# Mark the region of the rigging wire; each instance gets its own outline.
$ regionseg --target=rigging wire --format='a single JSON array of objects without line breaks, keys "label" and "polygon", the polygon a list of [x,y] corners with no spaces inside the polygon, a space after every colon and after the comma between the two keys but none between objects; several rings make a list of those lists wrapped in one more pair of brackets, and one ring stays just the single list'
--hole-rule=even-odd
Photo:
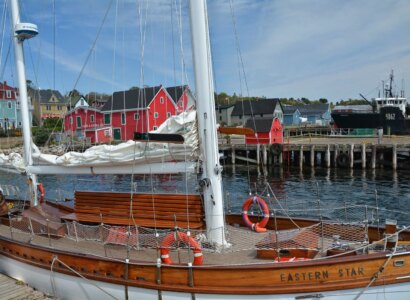
[{"label": "rigging wire", "polygon": [[53,0],[53,39],[53,90],[55,90],[56,72],[56,62],[55,64],[56,58],[56,21],[55,4],[55,0]]},{"label": "rigging wire", "polygon": [[[5,30],[7,15],[7,1],[4,1],[3,11],[2,18],[2,32],[1,36],[0,53],[0,71],[2,68],[2,60],[3,54],[4,40],[6,31]],[[1,79],[4,77],[2,76],[0,78]]]},{"label": "rigging wire", "polygon": [[[236,18],[233,4],[233,0],[229,0],[232,21],[235,39],[235,43],[237,55],[238,73],[240,88],[241,103],[243,115],[245,118],[245,107],[243,98],[242,75],[243,77],[243,82],[245,86],[247,96],[249,99],[250,95],[248,85],[245,72],[245,69],[242,56],[238,34],[236,23]],[[250,195],[251,193],[251,182],[250,173],[249,154],[248,145],[245,143],[246,155],[247,159],[246,161],[247,167],[248,189]],[[255,134],[258,145],[259,141],[258,135],[256,132],[256,124],[254,116],[252,104],[250,100],[248,100],[249,106],[251,113],[251,117],[253,122],[253,126],[255,130]],[[245,120],[243,124],[245,126]]]},{"label": "rigging wire", "polygon": [[[113,138],[109,141],[110,146],[112,143],[113,139],[115,139],[115,133],[113,125],[113,110],[115,98],[114,97],[114,87],[115,77],[116,57],[116,53],[117,37],[117,33],[118,13],[118,0],[116,0],[115,9],[114,31],[114,40],[113,55],[112,76],[112,84],[111,88],[112,90],[112,98],[109,117],[110,115],[110,122],[112,130],[112,134]],[[121,122],[122,120],[122,113],[120,116]],[[111,150],[108,155],[111,156]],[[124,93],[124,100],[125,98],[125,91]],[[125,104],[125,99],[124,101],[124,106]],[[122,109],[125,109],[125,105],[124,108]],[[120,134],[121,135],[121,131]],[[120,137],[121,140],[121,136]]]},{"label": "rigging wire", "polygon": [[92,53],[94,50],[101,33],[103,26],[104,25],[111,7],[114,0],[111,0],[107,8],[104,16],[99,28],[97,32],[96,38],[95,38],[91,47],[88,53],[85,61],[81,68],[80,72],[76,80],[74,85],[73,90],[75,90],[83,73],[86,66],[90,58]]}]

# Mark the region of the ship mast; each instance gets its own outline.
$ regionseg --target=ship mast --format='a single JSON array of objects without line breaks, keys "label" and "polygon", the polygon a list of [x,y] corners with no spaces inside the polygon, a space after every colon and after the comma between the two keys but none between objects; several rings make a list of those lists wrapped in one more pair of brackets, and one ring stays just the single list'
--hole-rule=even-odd
[{"label": "ship mast", "polygon": [[[20,16],[18,0],[11,0],[11,9],[13,30],[15,34],[13,39],[14,43],[15,59],[17,74],[19,93],[21,109],[24,151],[24,159],[26,167],[31,166],[33,162],[31,144],[31,131],[28,100],[24,60],[23,41],[36,35],[37,33],[37,26],[29,23],[20,23]],[[27,173],[29,183],[30,195],[30,201],[32,207],[38,205],[37,190],[37,178],[35,174]]]},{"label": "ship mast", "polygon": [[201,185],[204,196],[204,200],[206,219],[208,240],[218,246],[222,246],[226,245],[224,224],[222,182],[221,174],[222,168],[219,162],[219,155],[217,139],[213,77],[211,58],[206,1],[204,0],[189,0],[192,45],[194,68],[196,92],[196,104],[199,132],[199,136],[201,143],[201,155],[203,171],[201,175]]}]

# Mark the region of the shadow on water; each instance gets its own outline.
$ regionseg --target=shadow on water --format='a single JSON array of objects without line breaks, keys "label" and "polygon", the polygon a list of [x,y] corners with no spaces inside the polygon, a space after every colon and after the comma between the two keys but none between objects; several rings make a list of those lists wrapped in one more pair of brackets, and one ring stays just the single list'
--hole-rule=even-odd
[{"label": "shadow on water", "polygon": [[[264,169],[237,165],[224,167],[223,182],[225,196],[225,205],[230,211],[240,213],[243,202],[249,197],[249,193],[257,192],[270,198],[269,202],[274,205],[280,202],[281,208],[299,209],[303,215],[310,211],[310,215],[316,216],[320,215],[327,216],[326,212],[341,207],[349,207],[353,210],[352,205],[365,205],[393,211],[388,217],[396,219],[403,224],[408,221],[408,216],[401,213],[407,213],[410,202],[410,170],[393,171],[388,169],[368,170],[335,169],[319,168],[312,170],[307,168],[302,172],[297,168],[292,169],[274,168]],[[174,175],[104,175],[93,176],[85,175],[46,175],[38,177],[46,190],[46,198],[58,201],[73,198],[73,190],[120,191],[127,192],[131,190],[141,192],[178,193],[191,193],[196,191],[196,176],[192,174],[188,175],[178,174]],[[20,187],[20,197],[27,197],[24,176],[0,173],[0,185],[12,185]],[[369,217],[375,211],[368,211]],[[329,213],[328,217],[335,217]]]}]

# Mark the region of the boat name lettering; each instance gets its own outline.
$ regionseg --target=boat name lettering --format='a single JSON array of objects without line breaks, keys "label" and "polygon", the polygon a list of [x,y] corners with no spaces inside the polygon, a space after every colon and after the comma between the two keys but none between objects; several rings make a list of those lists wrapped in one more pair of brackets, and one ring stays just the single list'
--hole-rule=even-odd
[{"label": "boat name lettering", "polygon": [[385,118],[386,116],[386,120],[395,120],[395,113],[386,113]]},{"label": "boat name lettering", "polygon": [[308,272],[304,272],[286,273],[282,273],[280,274],[280,278],[282,282],[302,281],[311,280],[321,280],[326,279],[330,276],[327,270],[323,270],[325,271]]},{"label": "boat name lettering", "polygon": [[[280,278],[281,282],[307,281],[320,280],[329,279],[329,270],[322,270],[320,271],[305,272],[283,273],[280,274]],[[340,278],[355,277],[360,276],[364,276],[364,270],[361,266],[356,268],[342,268],[338,269],[337,274]]]},{"label": "boat name lettering", "polygon": [[358,267],[358,268],[342,268],[338,270],[339,277],[354,277],[358,275],[364,275],[363,269],[362,267]]}]

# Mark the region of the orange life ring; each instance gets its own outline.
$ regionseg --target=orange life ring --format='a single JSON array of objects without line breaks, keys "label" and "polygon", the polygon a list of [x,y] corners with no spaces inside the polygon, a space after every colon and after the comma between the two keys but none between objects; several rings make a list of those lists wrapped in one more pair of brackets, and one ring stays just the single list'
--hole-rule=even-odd
[{"label": "orange life ring", "polygon": [[[250,229],[259,233],[262,232],[266,232],[266,228],[264,227],[267,225],[269,218],[269,208],[266,203],[261,197],[257,196],[253,196],[249,198],[248,198],[243,205],[242,210],[242,215],[243,219],[246,224]],[[257,223],[253,223],[249,220],[248,211],[250,207],[252,204],[256,204],[260,206],[261,207],[264,214],[264,217],[261,222]]]},{"label": "orange life ring", "polygon": [[42,184],[43,183],[39,183],[37,186],[38,190],[40,193],[40,203],[43,203],[44,201],[44,188]]},{"label": "orange life ring", "polygon": [[198,242],[183,232],[176,231],[168,234],[164,239],[161,246],[160,251],[161,257],[161,261],[166,264],[174,264],[169,254],[171,246],[176,242],[182,242],[188,246],[193,249],[194,256],[193,265],[202,265],[203,261],[203,257],[202,250]]}]

